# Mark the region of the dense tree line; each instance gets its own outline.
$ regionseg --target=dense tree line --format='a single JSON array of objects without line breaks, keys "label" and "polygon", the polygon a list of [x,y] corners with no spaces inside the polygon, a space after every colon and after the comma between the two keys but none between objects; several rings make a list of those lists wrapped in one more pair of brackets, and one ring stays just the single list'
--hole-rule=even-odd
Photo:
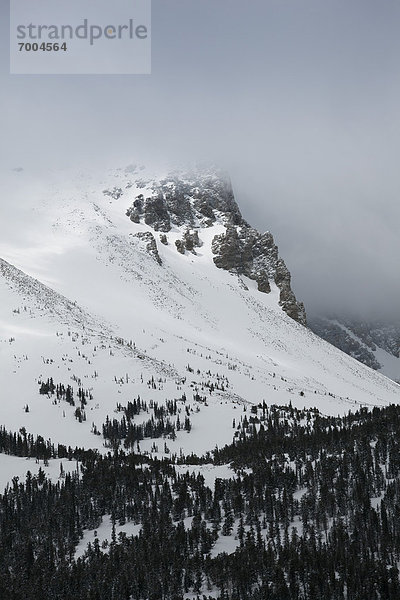
[{"label": "dense tree line", "polygon": [[25,427],[20,428],[18,433],[7,431],[4,427],[0,426],[0,452],[6,454],[20,457],[35,458],[39,461],[47,461],[52,458],[64,458],[68,460],[79,460],[86,455],[86,451],[79,448],[72,448],[61,444],[55,445],[49,439],[45,440],[41,435],[34,436],[26,431]]},{"label": "dense tree line", "polygon": [[[324,417],[316,410],[298,410],[291,407],[268,407],[264,404],[243,413],[234,427],[235,442],[204,457],[191,456],[192,463],[232,464],[237,475],[229,479],[216,479],[213,490],[206,486],[202,474],[178,469],[171,459],[160,461],[116,449],[104,457],[94,451],[74,451],[81,464],[79,473],[67,474],[57,482],[49,482],[42,471],[20,483],[16,478],[0,498],[0,596],[12,600],[40,598],[55,600],[79,599],[86,600],[181,600],[191,593],[207,599],[211,594],[223,600],[398,600],[400,593],[398,565],[400,556],[400,406],[360,410],[341,418]],[[135,538],[113,533],[106,549],[93,542],[83,557],[75,560],[73,552],[85,529],[97,529],[104,515],[111,515],[113,525],[130,521],[142,527]],[[231,553],[217,553],[213,549],[220,539],[230,540]]]}]

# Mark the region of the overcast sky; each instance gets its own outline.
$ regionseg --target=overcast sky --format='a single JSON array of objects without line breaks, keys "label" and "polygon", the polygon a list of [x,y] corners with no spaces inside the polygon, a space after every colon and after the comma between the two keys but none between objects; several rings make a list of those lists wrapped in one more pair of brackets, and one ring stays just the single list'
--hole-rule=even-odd
[{"label": "overcast sky", "polygon": [[111,158],[129,163],[131,154],[143,153],[144,159],[209,157],[229,169],[243,214],[256,228],[271,230],[292,273],[294,289],[309,309],[340,307],[399,313],[400,201],[400,2],[391,0],[153,0],[152,38],[153,58],[152,76],[10,76],[8,61],[8,16],[6,2],[2,0],[1,17],[1,159],[4,167],[20,166],[33,169],[45,165],[78,164],[83,160]]}]

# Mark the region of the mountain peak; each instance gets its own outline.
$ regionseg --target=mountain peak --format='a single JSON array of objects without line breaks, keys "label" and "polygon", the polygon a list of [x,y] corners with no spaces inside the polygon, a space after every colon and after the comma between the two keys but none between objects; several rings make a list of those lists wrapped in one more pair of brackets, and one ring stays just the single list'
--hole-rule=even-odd
[{"label": "mountain peak", "polygon": [[139,193],[126,213],[134,223],[144,222],[156,231],[169,232],[173,226],[206,227],[212,226],[216,222],[241,225],[244,221],[234,197],[230,179],[223,171],[216,169],[193,169],[189,171],[179,170],[171,171],[167,176],[149,181],[144,178],[140,178],[135,181],[137,187],[143,188],[143,193]]},{"label": "mountain peak", "polygon": [[[271,291],[270,282],[274,281],[280,290],[280,304],[285,312],[299,323],[306,324],[306,317],[304,305],[297,301],[291,287],[289,271],[279,254],[271,232],[260,233],[245,221],[237,204],[229,177],[226,173],[215,168],[187,171],[174,171],[162,178],[149,181],[142,177],[136,180],[135,184],[139,191],[126,213],[133,223],[146,224],[155,231],[162,233],[161,238],[162,243],[167,243],[166,234],[175,229],[183,229],[182,239],[174,241],[179,253],[194,252],[194,246],[201,246],[201,231],[216,224],[222,225],[224,230],[213,237],[211,248],[215,265],[238,275],[244,275],[256,281],[259,292],[267,293]],[[122,193],[122,187],[103,192],[117,199]]]}]

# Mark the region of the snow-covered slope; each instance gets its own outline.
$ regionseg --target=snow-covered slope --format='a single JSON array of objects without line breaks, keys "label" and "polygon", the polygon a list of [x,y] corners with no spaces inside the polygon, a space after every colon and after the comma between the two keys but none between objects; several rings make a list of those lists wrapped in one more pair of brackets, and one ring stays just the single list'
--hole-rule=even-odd
[{"label": "snow-covered slope", "polygon": [[358,360],[400,383],[400,326],[393,322],[361,320],[342,316],[317,316],[309,319],[309,326],[315,333]]},{"label": "snow-covered slope", "polygon": [[[302,407],[316,406],[326,414],[344,413],[361,405],[383,404],[400,401],[400,386],[336,349],[285,313],[283,308],[301,319],[301,307],[293,297],[285,270],[269,233],[259,237],[239,220],[235,222],[236,203],[226,210],[219,204],[218,183],[210,190],[210,175],[189,195],[185,187],[182,197],[189,209],[185,215],[170,212],[168,227],[162,210],[149,218],[150,211],[142,207],[132,216],[138,196],[157,198],[170,184],[171,201],[176,200],[176,181],[189,182],[181,176],[163,178],[133,166],[123,169],[95,172],[45,174],[36,181],[26,171],[4,174],[4,198],[0,223],[0,318],[0,424],[15,431],[22,427],[60,443],[102,448],[104,440],[92,431],[100,430],[107,416],[118,419],[115,409],[136,397],[161,403],[186,396],[192,431],[178,431],[175,440],[167,440],[170,451],[202,452],[232,440],[232,420],[240,418],[246,403],[292,404]],[[39,383],[51,378],[57,383],[91,391],[82,423],[74,416],[76,409],[65,401],[39,394]],[[152,440],[142,440],[141,450],[165,451],[154,447]],[[242,254],[233,268],[231,263],[233,250]]]}]

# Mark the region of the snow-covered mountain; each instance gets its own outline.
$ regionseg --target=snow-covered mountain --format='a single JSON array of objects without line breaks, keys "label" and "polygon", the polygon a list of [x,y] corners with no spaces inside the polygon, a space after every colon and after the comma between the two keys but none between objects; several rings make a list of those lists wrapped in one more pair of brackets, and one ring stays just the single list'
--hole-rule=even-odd
[{"label": "snow-covered mountain", "polygon": [[308,325],[315,333],[351,356],[370,367],[377,370],[396,381],[400,383],[400,325],[382,320],[363,320],[342,316],[312,316],[309,320]]},{"label": "snow-covered mountain", "polygon": [[[168,452],[204,452],[233,440],[232,423],[249,403],[288,404],[319,408],[324,414],[343,414],[358,407],[396,403],[400,401],[400,386],[333,347],[305,327],[305,312],[290,288],[290,276],[270,233],[261,234],[244,222],[227,178],[213,169],[157,173],[134,165],[122,169],[51,173],[36,179],[20,169],[4,175],[4,198],[0,228],[0,387],[1,391],[0,423],[10,430],[24,429],[63,444],[103,449],[102,425],[108,419],[122,419],[116,409],[139,397],[146,402],[181,401],[181,418],[190,417],[190,432],[182,427],[168,441]],[[54,385],[73,387],[74,405],[66,401],[64,393],[39,393],[40,387],[52,378]],[[149,437],[140,442],[141,451],[163,455],[167,450]],[[78,389],[86,394],[85,404],[78,404]],[[150,417],[139,414],[138,424]]]}]

